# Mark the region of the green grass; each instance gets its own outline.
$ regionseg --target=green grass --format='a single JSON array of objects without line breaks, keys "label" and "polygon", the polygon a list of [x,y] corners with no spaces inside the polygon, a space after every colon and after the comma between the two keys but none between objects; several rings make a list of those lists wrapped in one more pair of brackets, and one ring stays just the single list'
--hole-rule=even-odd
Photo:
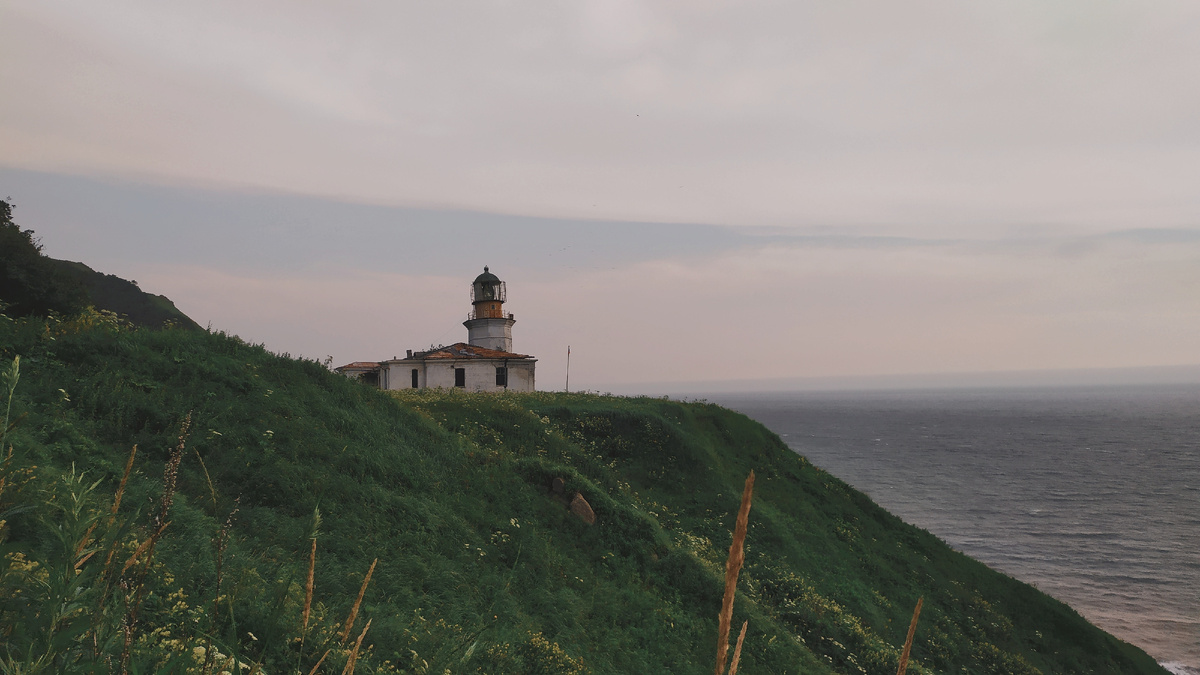
[{"label": "green grass", "polygon": [[[273,673],[306,671],[330,648],[323,672],[340,672],[350,651],[332,636],[349,612],[372,560],[379,559],[353,632],[372,621],[356,672],[495,673],[711,673],[725,558],[743,481],[751,469],[758,475],[733,623],[749,622],[739,673],[894,673],[915,602],[925,598],[909,673],[1163,673],[1148,656],[1089,625],[1069,608],[950,549],[931,535],[901,522],[840,481],[799,458],[763,426],[720,406],[655,399],[552,393],[486,395],[437,390],[389,395],[329,373],[316,362],[286,358],[219,332],[135,329],[95,314],[72,320],[0,319],[0,357],[21,356],[21,379],[13,401],[13,461],[6,471],[27,486],[0,494],[0,509],[29,508],[6,517],[3,554],[52,567],[72,558],[55,530],[63,494],[92,485],[74,529],[110,503],[132,445],[140,450],[111,538],[127,549],[148,536],[149,518],[162,493],[162,471],[188,413],[191,423],[169,519],[147,577],[131,662],[145,669],[196,664],[190,650],[209,644]],[[321,513],[315,574],[314,629],[298,644],[315,510]],[[556,476],[587,499],[599,518],[593,527],[574,517],[548,487]],[[0,588],[0,626],[34,621],[15,595],[32,572]],[[26,631],[0,629],[0,658],[19,659],[32,639]],[[222,597],[215,608],[218,533],[235,509],[222,559]],[[59,655],[83,663],[91,653],[83,649]],[[103,580],[95,558],[80,568]]]}]

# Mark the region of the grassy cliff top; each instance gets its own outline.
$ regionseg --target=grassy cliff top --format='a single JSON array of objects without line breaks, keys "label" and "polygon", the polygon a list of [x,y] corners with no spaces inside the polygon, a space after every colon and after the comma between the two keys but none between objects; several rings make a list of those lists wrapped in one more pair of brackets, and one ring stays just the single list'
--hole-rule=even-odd
[{"label": "grassy cliff top", "polygon": [[[322,672],[338,672],[355,657],[357,672],[470,673],[711,673],[724,566],[743,480],[751,469],[758,475],[733,625],[749,622],[739,673],[894,673],[913,605],[925,598],[909,673],[1163,673],[1146,654],[1094,628],[1063,604],[952,550],[923,530],[905,524],[841,481],[798,457],[765,428],[742,415],[710,404],[578,394],[474,394],[437,390],[388,395],[332,374],[315,362],[286,358],[221,332],[136,329],[92,313],[66,320],[0,318],[0,367],[20,355],[20,377],[12,403],[8,492],[0,492],[3,550],[10,569],[0,588],[0,624],[18,627],[0,635],[0,659],[37,644],[36,625],[66,635],[60,663],[122,654],[148,671],[172,663],[198,669],[196,648],[234,653],[271,673],[308,671],[328,649]],[[109,547],[131,558],[151,539],[156,544],[137,596],[120,582],[105,587],[101,555],[85,559],[63,584],[94,574],[96,583],[74,596],[87,620],[75,635],[46,617],[44,590],[19,586],[43,569],[54,589],[53,570],[83,559],[61,535],[74,521],[59,508],[73,491],[96,482],[89,508],[106,515],[133,445],[139,447],[116,519],[103,515],[96,522],[126,524]],[[139,607],[131,646],[84,639],[120,624],[132,603]],[[159,539],[152,521],[162,511],[163,467],[177,461],[177,486]],[[370,566],[376,560],[352,633],[340,636]],[[589,526],[566,507],[576,492],[589,502],[597,521]],[[305,629],[306,582],[313,537],[317,541],[311,613]],[[356,658],[351,645],[368,619],[372,625]],[[179,426],[187,418],[191,426],[181,447]]]},{"label": "grassy cliff top", "polygon": [[111,311],[136,325],[152,328],[160,328],[170,324],[180,328],[199,329],[199,325],[177,308],[171,300],[163,295],[156,295],[142,291],[135,281],[96,271],[83,263],[46,258],[61,270],[63,274],[78,281],[86,291],[88,300],[95,308]]},{"label": "grassy cliff top", "polygon": [[13,219],[14,206],[5,200],[0,200],[0,310],[11,316],[43,316],[52,312],[64,315],[71,315],[89,306],[115,313],[135,325],[157,328],[168,326],[197,329],[198,325],[174,306],[166,296],[145,293],[135,283],[116,276],[98,272],[82,263],[53,259],[44,255],[39,241],[32,230],[22,230]]}]

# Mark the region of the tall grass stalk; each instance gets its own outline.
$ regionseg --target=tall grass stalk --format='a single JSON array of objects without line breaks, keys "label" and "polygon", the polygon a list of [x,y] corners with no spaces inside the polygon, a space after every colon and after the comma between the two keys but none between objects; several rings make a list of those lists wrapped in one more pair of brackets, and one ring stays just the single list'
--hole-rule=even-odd
[{"label": "tall grass stalk", "polygon": [[[300,672],[300,665],[302,661],[307,637],[314,591],[315,562],[317,549],[317,542],[321,521],[320,508],[314,508],[312,529],[310,533],[311,546],[305,585],[305,598],[301,617],[302,621],[301,632],[297,657],[297,671]],[[325,660],[323,655],[321,661]]]},{"label": "tall grass stalk", "polygon": [[923,597],[919,597],[910,624],[898,666],[897,675],[905,675],[908,665],[912,645],[919,617],[923,603]]},{"label": "tall grass stalk", "polygon": [[715,669],[715,675],[723,675],[725,669],[735,593],[738,577],[744,561],[744,545],[755,477],[752,470],[746,479],[726,566],[724,596],[719,616],[718,639]]},{"label": "tall grass stalk", "polygon": [[322,655],[318,661],[309,672],[308,675],[315,675],[326,658],[330,654],[331,650],[327,649]]},{"label": "tall grass stalk", "polygon": [[13,450],[10,445],[8,450],[5,454],[4,460],[0,465],[0,497],[2,497],[8,485],[9,470],[11,465]]},{"label": "tall grass stalk", "polygon": [[214,514],[215,514],[217,506],[217,499],[215,489],[210,475],[206,465],[198,450],[194,450],[203,472],[210,492],[210,496]]},{"label": "tall grass stalk", "polygon": [[14,357],[13,362],[4,373],[5,384],[8,390],[5,416],[3,425],[0,429],[0,448],[2,448],[7,439],[7,436],[10,429],[10,421],[12,401],[16,386],[19,379],[19,365],[20,359],[19,355]]},{"label": "tall grass stalk", "polygon": [[[218,626],[222,585],[224,572],[223,566],[224,554],[228,545],[230,531],[233,524],[233,520],[239,509],[239,497],[213,541],[215,552],[215,589],[211,614],[209,635],[216,635]],[[201,672],[206,672],[212,662],[214,651],[211,636],[206,643],[205,658]]]},{"label": "tall grass stalk", "polygon": [[119,509],[138,449],[138,447],[135,443],[132,447],[123,472],[122,478],[117,489],[110,512],[111,516],[110,521],[115,517]]},{"label": "tall grass stalk", "polygon": [[309,620],[314,587],[314,576],[317,541],[321,524],[321,516],[319,508],[314,508],[312,530],[310,534],[311,544],[310,556],[305,589],[306,594],[302,617],[302,644],[307,631]]},{"label": "tall grass stalk", "polygon": [[344,644],[352,629],[366,590],[374,570],[378,561],[377,557],[372,563],[365,577],[355,602],[352,607],[345,626],[340,637],[340,641]]},{"label": "tall grass stalk", "polygon": [[[103,567],[100,572],[100,578],[104,580],[98,602],[93,614],[93,620],[91,628],[91,643],[93,656],[98,658],[101,652],[101,638],[100,633],[104,607],[118,576],[113,570],[113,560],[122,539],[122,535],[128,524],[124,524],[119,528],[114,529],[117,523],[117,515],[137,453],[138,446],[134,444],[126,463],[122,478],[111,505],[107,522],[108,536],[110,540],[107,554]],[[105,535],[102,531],[101,539]]]},{"label": "tall grass stalk", "polygon": [[[190,411],[182,421],[177,445],[172,451],[164,467],[162,491],[157,508],[151,519],[150,536],[139,547],[123,567],[118,585],[124,592],[126,606],[122,626],[124,637],[119,664],[122,675],[128,672],[134,637],[140,611],[147,592],[147,580],[152,567],[155,547],[170,523],[168,518],[176,491],[179,467],[185,450],[192,416]],[[135,564],[139,564],[132,576],[126,578],[126,573]],[[145,560],[138,560],[141,555]]]},{"label": "tall grass stalk", "polygon": [[305,599],[302,614],[302,634],[306,635],[309,621],[314,587],[315,557],[316,557],[317,541],[314,537],[311,541],[311,546],[310,557],[305,588]]},{"label": "tall grass stalk", "polygon": [[[115,523],[115,519],[123,497],[129,476],[131,473],[138,447],[136,443],[132,448],[124,470],[122,478],[110,509],[110,515],[109,522],[110,526]],[[116,552],[119,540],[114,538],[109,550],[105,563],[105,574],[107,575],[111,567],[112,560]],[[102,603],[107,594],[107,587],[105,592],[101,597]]]},{"label": "tall grass stalk", "polygon": [[739,634],[735,647],[728,675],[736,675],[740,659],[742,648],[748,625],[748,620],[744,622]]},{"label": "tall grass stalk", "polygon": [[[126,464],[122,479],[114,498],[107,523],[110,527],[114,524],[136,453],[137,446],[135,443]],[[89,529],[83,540],[79,543],[79,547],[76,551],[76,558],[80,555],[84,547],[91,542],[91,536],[100,522],[96,520]],[[96,552],[92,551],[80,559],[76,564],[77,571]],[[116,548],[110,550],[105,566],[106,570],[111,561],[111,557]]]},{"label": "tall grass stalk", "polygon": [[140,544],[126,561],[121,570],[121,574],[125,573],[138,562],[143,555],[147,555],[147,563],[149,563],[149,557],[148,552],[152,547],[153,543],[157,541],[171,521],[167,521],[162,524],[159,529],[148,538]]},{"label": "tall grass stalk", "polygon": [[371,625],[372,620],[368,619],[367,623],[358,637],[354,646],[348,658],[347,663],[343,671],[343,675],[353,675],[355,669],[358,656],[362,643]]}]

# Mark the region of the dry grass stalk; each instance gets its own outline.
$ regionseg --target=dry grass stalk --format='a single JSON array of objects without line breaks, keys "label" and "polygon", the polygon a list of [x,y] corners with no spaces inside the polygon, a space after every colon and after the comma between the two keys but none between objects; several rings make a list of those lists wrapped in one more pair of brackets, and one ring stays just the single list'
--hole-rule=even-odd
[{"label": "dry grass stalk", "polygon": [[327,649],[318,661],[309,672],[308,675],[315,675],[318,671],[325,659],[329,654],[331,650]]},{"label": "dry grass stalk", "polygon": [[132,448],[124,470],[124,472],[114,499],[111,509],[111,513],[113,516],[117,513],[128,481],[138,448],[136,443]]},{"label": "dry grass stalk", "polygon": [[305,590],[306,592],[305,601],[302,614],[302,634],[306,634],[308,624],[309,620],[314,587],[314,577],[317,540],[313,538],[311,544],[311,551]]},{"label": "dry grass stalk", "polygon": [[[149,573],[157,542],[170,523],[167,519],[176,489],[178,472],[185,448],[192,417],[190,410],[182,421],[177,446],[172,450],[164,469],[162,494],[160,498],[158,511],[151,517],[150,528],[153,533],[126,563],[121,573],[122,588],[129,587],[133,600],[127,601],[124,621],[125,631],[125,639],[120,658],[120,671],[123,675],[128,672],[127,668],[131,652],[132,637],[142,603],[147,592],[146,578]],[[137,559],[143,548],[145,561],[135,574],[135,578],[127,581],[123,575]]]},{"label": "dry grass stalk", "polygon": [[[111,509],[109,520],[110,526],[115,520],[116,514],[119,508],[132,467],[137,450],[137,445],[135,444],[132,449],[124,471],[123,476],[115,496],[113,505]],[[106,559],[104,568],[106,574],[111,568],[112,560],[116,552],[118,542],[114,538]]]},{"label": "dry grass stalk", "polygon": [[[93,654],[98,656],[100,649],[98,630],[100,617],[103,617],[103,609],[107,598],[118,575],[114,574],[112,564],[120,542],[117,537],[113,537],[101,573],[101,578],[105,579],[104,592],[100,594],[98,604],[94,614],[95,619],[91,630]],[[126,463],[122,478],[115,495],[108,520],[109,527],[114,524],[133,465],[138,447],[136,443],[132,448]],[[77,569],[85,562],[86,558],[77,564]]]},{"label": "dry grass stalk", "polygon": [[157,531],[144,541],[139,546],[125,563],[120,573],[124,574],[132,566],[136,563],[141,555],[151,549],[170,523],[169,521],[163,523]]},{"label": "dry grass stalk", "polygon": [[94,551],[85,556],[80,559],[86,546],[91,542],[92,534],[97,526],[97,522],[93,522],[80,540],[73,554],[73,559],[79,559],[74,565],[74,569],[78,570],[88,558],[90,558]]},{"label": "dry grass stalk", "polygon": [[85,563],[96,553],[96,551],[92,551],[81,557],[75,564],[73,568],[77,571],[80,570]]},{"label": "dry grass stalk", "polygon": [[127,609],[125,617],[122,624],[123,640],[120,658],[120,668],[119,673],[122,675],[128,675],[128,665],[131,655],[131,649],[135,622],[134,616],[137,612]]},{"label": "dry grass stalk", "polygon": [[719,617],[718,639],[715,675],[723,675],[728,651],[728,641],[731,624],[734,599],[738,576],[744,561],[744,545],[755,476],[752,470],[746,480],[726,566],[725,585],[722,607]]},{"label": "dry grass stalk", "polygon": [[13,454],[13,448],[10,444],[2,466],[0,469],[0,496],[2,496],[7,486],[7,481],[8,471]]},{"label": "dry grass stalk", "polygon": [[198,451],[199,450],[194,450],[195,453],[205,476],[207,484],[210,490],[210,494],[213,508],[215,513],[217,506],[217,500],[214,487],[210,475],[204,462]]},{"label": "dry grass stalk", "polygon": [[6,381],[8,390],[7,405],[3,425],[0,425],[0,448],[7,439],[8,433],[15,425],[11,420],[11,406],[15,389],[19,380],[19,367],[20,357],[18,354],[14,359],[10,367],[0,375]]},{"label": "dry grass stalk", "polygon": [[366,625],[358,637],[343,671],[342,675],[353,675],[356,665],[358,654],[365,636],[371,625],[371,620],[368,621]]},{"label": "dry grass stalk", "polygon": [[[214,538],[216,576],[212,610],[210,614],[210,631],[215,634],[220,612],[219,605],[223,580],[223,557],[228,544],[233,519],[240,509],[240,496],[234,502],[234,507],[229,514],[226,520]],[[211,639],[206,642],[205,660],[201,671],[206,673],[214,652]]]},{"label": "dry grass stalk", "polygon": [[745,637],[748,625],[748,621],[744,621],[737,641],[735,647],[728,675],[736,675],[740,659],[744,638]]},{"label": "dry grass stalk", "polygon": [[158,512],[152,517],[152,526],[156,528],[166,521],[175,494],[179,467],[181,463],[191,422],[191,412],[189,411],[182,422],[177,446],[172,451],[164,468],[163,483],[163,491],[160,499]]},{"label": "dry grass stalk", "polygon": [[[112,505],[108,522],[109,526],[115,521],[115,517],[120,505],[137,450],[136,443],[132,449]],[[92,535],[99,522],[94,522],[89,528],[79,543],[74,553],[74,557],[80,559],[74,564],[74,569],[79,570],[85,562],[93,556],[95,550],[82,557],[83,551],[92,539]],[[106,568],[111,561],[111,557],[114,551],[110,550],[109,557],[106,561]]]},{"label": "dry grass stalk", "polygon": [[913,640],[923,602],[923,597],[918,599],[910,624],[901,656],[897,672],[897,675],[905,675],[908,665]]},{"label": "dry grass stalk", "polygon": [[344,644],[352,628],[371,577],[378,561],[377,557],[372,563],[366,575],[350,614],[340,637],[341,642]]}]

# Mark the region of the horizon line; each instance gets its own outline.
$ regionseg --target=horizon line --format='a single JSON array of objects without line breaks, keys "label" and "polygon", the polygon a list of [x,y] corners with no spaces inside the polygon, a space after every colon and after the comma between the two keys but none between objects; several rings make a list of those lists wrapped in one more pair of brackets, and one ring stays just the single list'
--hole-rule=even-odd
[{"label": "horizon line", "polygon": [[665,395],[707,393],[735,394],[836,391],[867,391],[993,388],[1053,388],[1200,384],[1200,363],[1175,365],[1006,370],[1002,371],[966,371],[826,376],[806,376],[746,379],[680,381],[657,381],[626,383],[601,383],[598,388],[587,388],[625,395]]}]

